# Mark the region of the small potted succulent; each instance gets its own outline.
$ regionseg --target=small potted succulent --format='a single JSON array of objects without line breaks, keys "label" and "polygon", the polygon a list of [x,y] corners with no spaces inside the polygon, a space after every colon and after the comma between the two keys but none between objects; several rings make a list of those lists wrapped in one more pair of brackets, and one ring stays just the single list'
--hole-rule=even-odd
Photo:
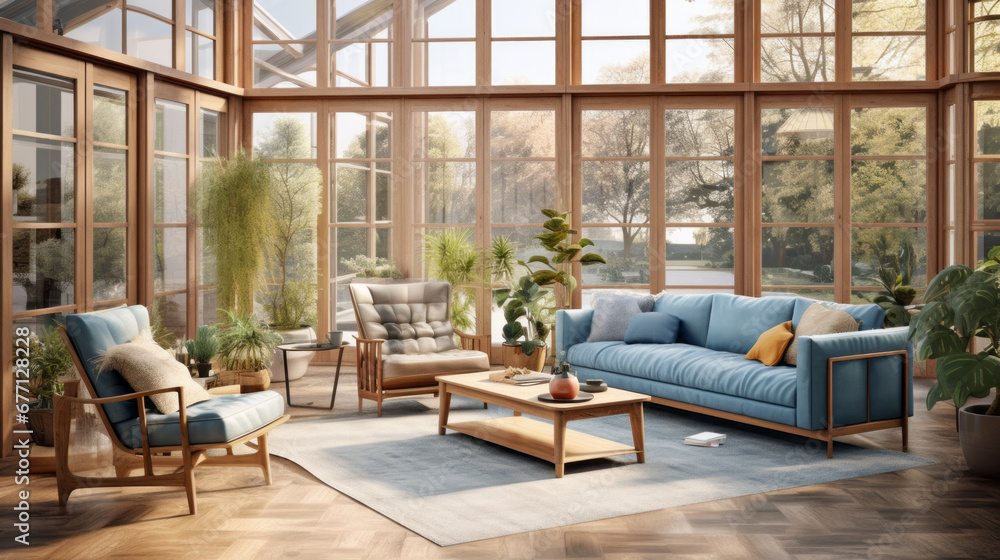
[{"label": "small potted succulent", "polygon": [[198,328],[197,334],[195,339],[186,341],[186,346],[190,359],[195,360],[199,378],[208,377],[212,369],[211,361],[218,352],[219,347],[216,335],[216,329],[214,325],[206,325]]}]

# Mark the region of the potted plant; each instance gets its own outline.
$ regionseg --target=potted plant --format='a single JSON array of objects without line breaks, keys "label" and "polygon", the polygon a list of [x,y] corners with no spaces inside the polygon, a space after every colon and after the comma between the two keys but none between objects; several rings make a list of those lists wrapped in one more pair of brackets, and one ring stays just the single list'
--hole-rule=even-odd
[{"label": "potted plant", "polygon": [[547,231],[534,237],[544,249],[553,254],[551,258],[541,255],[534,255],[528,259],[527,264],[536,263],[540,265],[531,272],[531,276],[540,287],[560,285],[563,289],[563,295],[557,294],[557,301],[562,301],[562,308],[572,308],[572,294],[577,285],[576,278],[572,275],[571,264],[578,261],[582,266],[598,264],[606,264],[606,259],[594,252],[581,254],[585,247],[595,245],[589,238],[582,238],[573,243],[572,238],[577,232],[571,229],[570,213],[560,213],[551,209],[543,209],[542,213],[549,219],[542,226]]},{"label": "potted plant", "polygon": [[915,299],[917,292],[911,285],[911,278],[916,266],[916,259],[912,244],[901,241],[898,255],[892,255],[884,262],[879,264],[877,271],[878,281],[884,291],[879,292],[873,301],[886,311],[883,327],[887,328],[910,325],[911,315],[908,308]]},{"label": "potted plant", "polygon": [[[979,263],[975,269],[960,264],[947,267],[931,280],[925,292],[925,306],[909,325],[909,337],[917,348],[918,359],[937,359],[936,374],[937,380],[928,392],[926,404],[929,410],[939,401],[951,399],[959,410],[958,421],[960,440],[965,458],[971,472],[978,475],[995,478],[1000,477],[1000,391],[1000,321],[1000,264],[997,260],[1000,250],[1000,245],[989,251],[986,261]],[[992,394],[994,399],[990,405],[974,405],[962,408],[969,397],[984,398]],[[977,351],[977,338],[986,339],[986,345]]]},{"label": "potted plant", "polygon": [[[316,333],[313,327],[317,322],[317,218],[320,206],[322,177],[317,166],[299,162],[311,157],[310,135],[302,121],[292,117],[284,117],[275,120],[255,147],[256,154],[268,161],[271,183],[271,212],[272,234],[267,243],[264,277],[258,293],[258,301],[262,304],[269,323],[285,343],[316,342]],[[288,357],[288,380],[302,378],[315,352],[297,352]],[[283,380],[286,374],[282,357],[275,353],[270,368],[274,380]]]},{"label": "potted plant", "polygon": [[34,334],[29,338],[28,353],[30,362],[28,369],[28,391],[37,399],[29,405],[27,427],[32,432],[31,437],[36,444],[52,448],[54,443],[53,396],[63,394],[63,383],[59,379],[73,368],[72,359],[57,329],[53,328],[45,328],[40,337]]},{"label": "potted plant", "polygon": [[218,353],[220,366],[232,375],[229,384],[238,380],[242,393],[264,390],[270,385],[270,373],[267,368],[271,361],[276,348],[281,342],[280,337],[271,330],[268,325],[251,315],[242,315],[223,309],[226,320],[218,332]]},{"label": "potted plant", "polygon": [[474,288],[469,287],[482,283],[484,274],[484,260],[480,252],[476,247],[470,229],[459,228],[427,233],[425,240],[425,255],[428,277],[434,279],[452,284],[451,322],[454,328],[464,332],[471,332],[475,330],[475,316],[476,300]]},{"label": "potted plant", "polygon": [[207,164],[201,191],[201,223],[203,227],[205,243],[215,260],[215,286],[221,321],[227,311],[245,316],[253,313],[256,282],[265,263],[265,251],[272,236],[271,193],[272,180],[268,164],[261,159],[253,159],[241,150],[228,159],[218,157],[212,166]]},{"label": "potted plant", "polygon": [[525,368],[534,371],[541,371],[546,357],[546,340],[550,329],[548,324],[539,317],[541,310],[539,303],[545,295],[531,275],[523,275],[514,288],[503,288],[494,290],[494,300],[497,306],[502,308],[506,322],[503,328],[502,361],[506,367]]},{"label": "potted plant", "polygon": [[211,360],[218,352],[218,342],[216,338],[216,328],[212,325],[206,325],[198,328],[197,334],[195,339],[186,342],[189,357],[196,362],[197,369],[200,377],[208,377],[212,367]]}]

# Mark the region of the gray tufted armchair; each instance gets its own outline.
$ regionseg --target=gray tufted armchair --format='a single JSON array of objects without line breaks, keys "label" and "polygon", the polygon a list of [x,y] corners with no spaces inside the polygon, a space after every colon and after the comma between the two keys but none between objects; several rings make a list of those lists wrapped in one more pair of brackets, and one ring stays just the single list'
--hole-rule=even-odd
[{"label": "gray tufted armchair", "polygon": [[[453,329],[450,320],[452,286],[446,282],[419,282],[400,284],[372,284],[352,283],[349,287],[359,331],[357,342],[358,396],[359,412],[365,399],[377,401],[378,416],[382,415],[382,402],[385,398],[437,393],[438,385],[434,376],[489,370],[489,335],[475,336],[465,334]],[[456,333],[461,341],[461,348],[454,343]]]}]

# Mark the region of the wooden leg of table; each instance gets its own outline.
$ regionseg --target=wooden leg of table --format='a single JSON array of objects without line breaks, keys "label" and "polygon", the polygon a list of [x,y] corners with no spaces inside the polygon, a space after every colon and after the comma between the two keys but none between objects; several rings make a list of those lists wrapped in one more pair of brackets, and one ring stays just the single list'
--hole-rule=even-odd
[{"label": "wooden leg of table", "polygon": [[520,416],[523,414],[519,411],[515,411],[517,410],[513,411],[513,416]]},{"label": "wooden leg of table", "polygon": [[645,463],[644,438],[644,430],[643,409],[641,403],[635,403],[632,407],[629,413],[633,439],[633,444],[636,451],[637,463]]},{"label": "wooden leg of table", "polygon": [[440,397],[439,402],[439,435],[445,435],[445,426],[447,425],[449,416],[451,395],[447,389],[444,382],[439,382],[439,393]]},{"label": "wooden leg of table", "polygon": [[561,479],[564,475],[565,451],[566,426],[566,422],[562,414],[557,413],[553,421],[554,429],[554,460],[556,477]]}]

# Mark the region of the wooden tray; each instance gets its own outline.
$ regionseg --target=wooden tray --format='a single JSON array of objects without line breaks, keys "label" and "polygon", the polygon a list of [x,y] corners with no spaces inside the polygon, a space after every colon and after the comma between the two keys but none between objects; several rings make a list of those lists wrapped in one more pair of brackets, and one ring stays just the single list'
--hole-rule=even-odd
[{"label": "wooden tray", "polygon": [[552,397],[550,393],[546,393],[538,395],[538,401],[556,403],[580,403],[589,401],[594,398],[594,394],[581,392],[578,396],[572,399],[559,399]]}]

